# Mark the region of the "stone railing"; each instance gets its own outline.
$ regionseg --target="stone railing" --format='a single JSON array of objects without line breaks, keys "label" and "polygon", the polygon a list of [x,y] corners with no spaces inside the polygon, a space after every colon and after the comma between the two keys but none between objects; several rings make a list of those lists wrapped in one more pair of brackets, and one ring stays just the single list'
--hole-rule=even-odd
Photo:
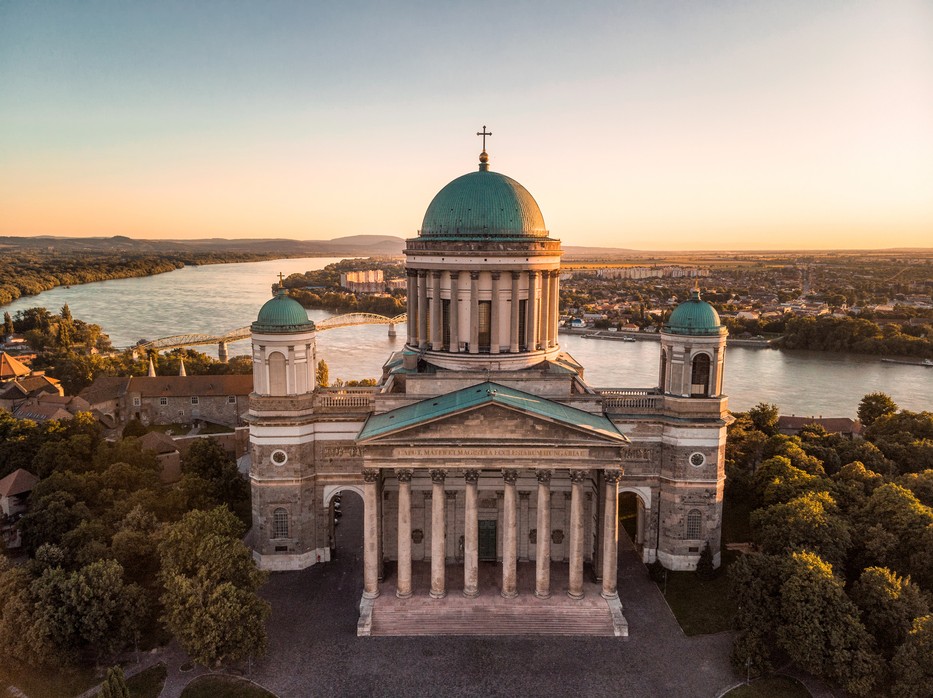
[{"label": "stone railing", "polygon": [[664,396],[655,388],[644,389],[610,388],[596,388],[595,390],[602,396],[604,411],[611,412],[642,413],[660,411],[664,405]]},{"label": "stone railing", "polygon": [[370,411],[373,407],[376,388],[372,387],[365,387],[361,388],[323,388],[316,391],[314,397],[314,407],[331,411]]}]

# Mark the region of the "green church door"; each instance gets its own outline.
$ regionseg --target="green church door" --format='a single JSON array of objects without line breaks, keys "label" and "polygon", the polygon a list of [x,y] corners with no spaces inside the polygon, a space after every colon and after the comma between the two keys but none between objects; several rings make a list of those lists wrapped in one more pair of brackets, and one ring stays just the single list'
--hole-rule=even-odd
[{"label": "green church door", "polygon": [[490,560],[495,561],[497,557],[496,542],[497,524],[496,520],[478,520],[479,545],[478,556],[480,560]]}]

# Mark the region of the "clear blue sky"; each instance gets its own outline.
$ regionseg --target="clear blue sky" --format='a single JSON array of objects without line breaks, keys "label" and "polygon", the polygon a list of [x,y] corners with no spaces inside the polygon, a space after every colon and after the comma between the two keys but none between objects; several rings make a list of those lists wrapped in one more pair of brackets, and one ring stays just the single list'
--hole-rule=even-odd
[{"label": "clear blue sky", "polygon": [[552,234],[571,244],[668,249],[932,246],[933,235],[933,3],[917,1],[553,2],[396,3],[47,1],[0,1],[0,234],[125,235],[140,237],[267,237],[322,238],[365,233],[413,235],[433,194],[452,178],[474,168],[480,145],[474,133],[487,124],[492,168],[518,179],[536,196]]}]

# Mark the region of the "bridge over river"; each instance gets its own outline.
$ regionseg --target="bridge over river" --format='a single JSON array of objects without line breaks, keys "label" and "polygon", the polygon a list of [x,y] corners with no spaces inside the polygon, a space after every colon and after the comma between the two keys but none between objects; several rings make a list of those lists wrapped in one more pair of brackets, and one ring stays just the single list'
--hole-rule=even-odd
[{"label": "bridge over river", "polygon": [[[138,344],[132,347],[134,357],[141,353],[166,351],[178,348],[216,344],[218,348],[218,358],[225,363],[229,359],[227,345],[230,343],[250,338],[250,325],[214,335],[193,333],[174,335]],[[316,331],[321,331],[352,326],[369,325],[388,325],[388,333],[390,337],[396,336],[395,325],[406,322],[406,314],[401,314],[391,318],[375,314],[365,313],[351,313],[332,317],[315,322]]]}]

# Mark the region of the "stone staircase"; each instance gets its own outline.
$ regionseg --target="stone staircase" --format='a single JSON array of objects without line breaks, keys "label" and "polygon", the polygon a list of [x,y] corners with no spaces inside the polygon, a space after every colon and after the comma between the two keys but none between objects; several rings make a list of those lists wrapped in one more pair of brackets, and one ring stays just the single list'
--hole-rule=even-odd
[{"label": "stone staircase", "polygon": [[541,600],[529,597],[508,600],[494,597],[483,597],[471,600],[453,597],[443,599],[415,598],[402,600],[391,598],[377,598],[373,605],[371,620],[371,636],[405,636],[444,635],[463,636],[504,635],[617,636],[610,608],[602,598],[574,601],[564,598]]}]

